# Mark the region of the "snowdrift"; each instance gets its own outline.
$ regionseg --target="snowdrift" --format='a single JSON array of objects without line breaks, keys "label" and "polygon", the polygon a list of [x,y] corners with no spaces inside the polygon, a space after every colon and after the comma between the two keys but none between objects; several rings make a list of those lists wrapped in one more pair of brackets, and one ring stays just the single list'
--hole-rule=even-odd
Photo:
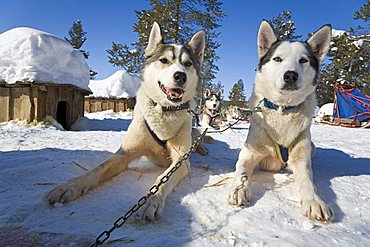
[{"label": "snowdrift", "polygon": [[81,52],[73,48],[67,41],[42,31],[26,27],[18,27],[0,34],[0,80],[4,80],[8,84],[12,84],[23,81],[33,81],[45,83],[66,84],[70,84],[86,90],[88,90],[89,74],[89,68]]},{"label": "snowdrift", "polygon": [[101,80],[90,80],[89,87],[93,94],[92,96],[97,97],[112,98],[110,97],[119,98],[128,98],[135,97],[137,91],[140,86],[140,77],[131,74],[124,70],[119,70],[108,78]]}]

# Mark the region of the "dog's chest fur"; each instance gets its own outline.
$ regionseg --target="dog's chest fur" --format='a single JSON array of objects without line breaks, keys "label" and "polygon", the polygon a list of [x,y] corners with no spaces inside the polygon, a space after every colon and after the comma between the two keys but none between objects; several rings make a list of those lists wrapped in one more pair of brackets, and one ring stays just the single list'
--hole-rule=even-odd
[{"label": "dog's chest fur", "polygon": [[[310,128],[313,110],[313,107],[315,103],[315,96],[312,94],[306,98],[304,102],[292,109],[288,110],[284,110],[280,107],[276,110],[263,107],[262,112],[258,112],[253,114],[251,124],[256,125],[265,130],[270,137],[277,143],[286,147],[289,147],[296,140],[299,135],[305,131],[309,131],[309,127]],[[261,99],[255,96],[252,96],[251,101],[251,106],[256,106]]]},{"label": "dog's chest fur", "polygon": [[[139,117],[145,119],[152,130],[161,140],[169,140],[178,134],[181,128],[185,123],[187,121],[191,121],[191,117],[187,112],[187,110],[170,111],[162,112],[162,106],[153,102],[150,98],[145,95],[144,90],[138,90],[137,97],[137,104],[135,108],[134,118]],[[190,135],[191,129],[189,129],[189,137]]]}]

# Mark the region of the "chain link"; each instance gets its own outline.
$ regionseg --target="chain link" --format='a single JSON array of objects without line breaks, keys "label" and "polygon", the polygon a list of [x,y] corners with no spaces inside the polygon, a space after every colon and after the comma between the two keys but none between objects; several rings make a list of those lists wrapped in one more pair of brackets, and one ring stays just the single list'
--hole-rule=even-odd
[{"label": "chain link", "polygon": [[239,190],[243,188],[244,187],[245,187],[247,181],[248,183],[248,177],[246,173],[247,172],[243,172],[241,175],[241,179],[239,180],[241,180],[241,184],[235,188],[237,189],[235,190]]},{"label": "chain link", "polygon": [[227,124],[229,125],[225,128],[221,130],[211,130],[206,133],[221,133],[229,129],[233,126],[235,125],[242,120],[242,118],[238,118],[234,123],[230,124]]},{"label": "chain link", "polygon": [[104,242],[108,240],[112,232],[117,228],[119,228],[126,223],[128,219],[144,205],[145,205],[149,198],[153,195],[157,193],[161,185],[166,183],[170,178],[173,174],[175,172],[179,169],[185,160],[189,159],[191,152],[195,152],[196,148],[200,143],[203,139],[206,134],[208,129],[205,129],[203,133],[195,140],[187,153],[185,153],[179,161],[161,178],[159,183],[152,186],[149,190],[148,194],[140,198],[136,204],[132,208],[126,212],[124,216],[119,217],[114,223],[112,227],[108,230],[104,231],[97,237],[95,241],[90,247],[95,247],[100,245],[104,243]]}]

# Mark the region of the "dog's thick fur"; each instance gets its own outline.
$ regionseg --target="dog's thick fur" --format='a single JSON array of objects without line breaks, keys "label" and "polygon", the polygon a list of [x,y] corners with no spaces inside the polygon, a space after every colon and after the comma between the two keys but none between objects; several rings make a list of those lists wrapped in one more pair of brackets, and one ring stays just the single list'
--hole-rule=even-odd
[{"label": "dog's thick fur", "polygon": [[[148,45],[145,51],[146,60],[141,75],[141,86],[137,93],[137,101],[134,111],[134,116],[120,149],[109,159],[84,175],[70,180],[57,186],[45,195],[45,200],[52,205],[56,202],[65,203],[76,199],[90,190],[97,187],[108,180],[127,169],[130,162],[144,155],[156,164],[167,168],[165,172],[157,178],[155,184],[159,183],[164,174],[171,170],[174,166],[191,147],[191,116],[187,113],[187,109],[172,111],[163,111],[163,107],[176,106],[192,100],[195,94],[198,83],[198,76],[203,57],[205,45],[205,34],[203,30],[196,33],[186,45],[180,45],[164,44],[159,25],[154,23],[150,35]],[[158,218],[164,210],[166,198],[177,184],[187,175],[190,164],[188,159],[170,178],[167,182],[160,187],[158,192],[149,199],[138,215],[143,220],[153,220]],[[153,137],[148,128],[150,128],[160,140],[167,140],[166,148],[162,147]]]},{"label": "dog's thick fur", "polygon": [[[303,214],[309,218],[325,222],[333,220],[333,214],[331,210],[318,196],[313,183],[311,163],[311,153],[314,147],[311,143],[310,127],[314,108],[316,104],[315,95],[315,89],[318,78],[319,66],[329,48],[331,37],[331,25],[326,25],[317,31],[305,42],[291,42],[278,40],[271,25],[266,21],[262,21],[258,34],[258,43],[259,67],[256,75],[254,91],[250,100],[250,109],[254,109],[257,105],[261,105],[262,111],[253,114],[251,118],[251,126],[245,143],[241,150],[236,166],[233,188],[228,197],[229,203],[239,206],[248,205],[251,198],[251,180],[255,167],[259,164],[262,169],[273,171],[278,171],[284,166],[277,157],[274,143],[290,148],[288,167],[292,170],[295,177],[295,181],[299,188],[301,206]],[[264,98],[278,106],[278,109],[272,109],[261,103]],[[242,187],[241,178],[247,176],[248,180]]]},{"label": "dog's thick fur", "polygon": [[221,90],[220,90],[216,93],[212,93],[208,88],[205,93],[205,103],[201,121],[201,125],[204,127],[211,128],[219,129],[220,128],[222,124],[221,111]]}]

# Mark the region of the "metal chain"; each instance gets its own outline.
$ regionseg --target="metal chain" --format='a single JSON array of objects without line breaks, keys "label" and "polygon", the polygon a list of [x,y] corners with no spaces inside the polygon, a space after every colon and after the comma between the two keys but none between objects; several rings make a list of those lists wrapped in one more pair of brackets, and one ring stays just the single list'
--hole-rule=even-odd
[{"label": "metal chain", "polygon": [[225,128],[221,130],[211,130],[206,133],[221,133],[229,129],[233,126],[237,124],[238,122],[242,120],[242,118],[238,118],[234,123],[230,124],[227,124],[229,125]]},{"label": "metal chain", "polygon": [[248,181],[248,177],[246,172],[243,172],[241,175],[240,181],[241,179],[241,184],[237,186],[234,193],[233,194],[233,200],[235,201],[237,196],[239,192],[239,190],[243,189],[246,185],[246,184]]},{"label": "metal chain", "polygon": [[236,190],[239,190],[243,188],[244,186],[245,188],[245,184],[248,180],[248,177],[246,172],[244,172],[241,174],[241,178],[240,181],[241,179],[241,184],[238,186],[237,186]]},{"label": "metal chain", "polygon": [[95,247],[101,245],[107,240],[108,240],[111,234],[115,229],[119,228],[126,223],[128,219],[144,205],[145,205],[149,198],[153,195],[157,193],[161,185],[165,184],[169,180],[173,173],[177,171],[182,165],[185,160],[189,159],[191,152],[195,152],[196,148],[203,139],[206,134],[208,129],[205,129],[203,133],[194,141],[189,151],[183,155],[181,159],[161,178],[159,183],[154,185],[150,188],[148,194],[140,198],[136,204],[122,216],[117,219],[109,230],[104,231],[96,238],[95,243],[92,244],[91,247]]},{"label": "metal chain", "polygon": [[[207,127],[202,134],[194,141],[189,151],[183,155],[181,159],[161,178],[159,183],[152,186],[147,194],[139,199],[135,205],[122,216],[117,219],[114,223],[112,227],[108,230],[103,231],[96,239],[94,243],[90,247],[95,247],[100,245],[107,241],[111,235],[114,230],[123,226],[132,215],[136,212],[144,205],[145,205],[149,198],[158,192],[161,185],[165,184],[170,178],[173,174],[175,172],[180,168],[185,160],[189,159],[191,153],[195,152],[196,148],[200,143],[202,141],[208,130]],[[241,178],[242,185],[238,186],[240,188],[244,186],[248,179],[247,175],[245,173]],[[230,128],[241,120],[240,117],[237,121],[230,125],[225,129],[213,132],[221,132],[225,131]],[[259,106],[263,100],[261,100],[258,104],[253,110],[252,112],[257,112],[261,110]],[[188,111],[196,116],[197,114],[193,111]]]}]

